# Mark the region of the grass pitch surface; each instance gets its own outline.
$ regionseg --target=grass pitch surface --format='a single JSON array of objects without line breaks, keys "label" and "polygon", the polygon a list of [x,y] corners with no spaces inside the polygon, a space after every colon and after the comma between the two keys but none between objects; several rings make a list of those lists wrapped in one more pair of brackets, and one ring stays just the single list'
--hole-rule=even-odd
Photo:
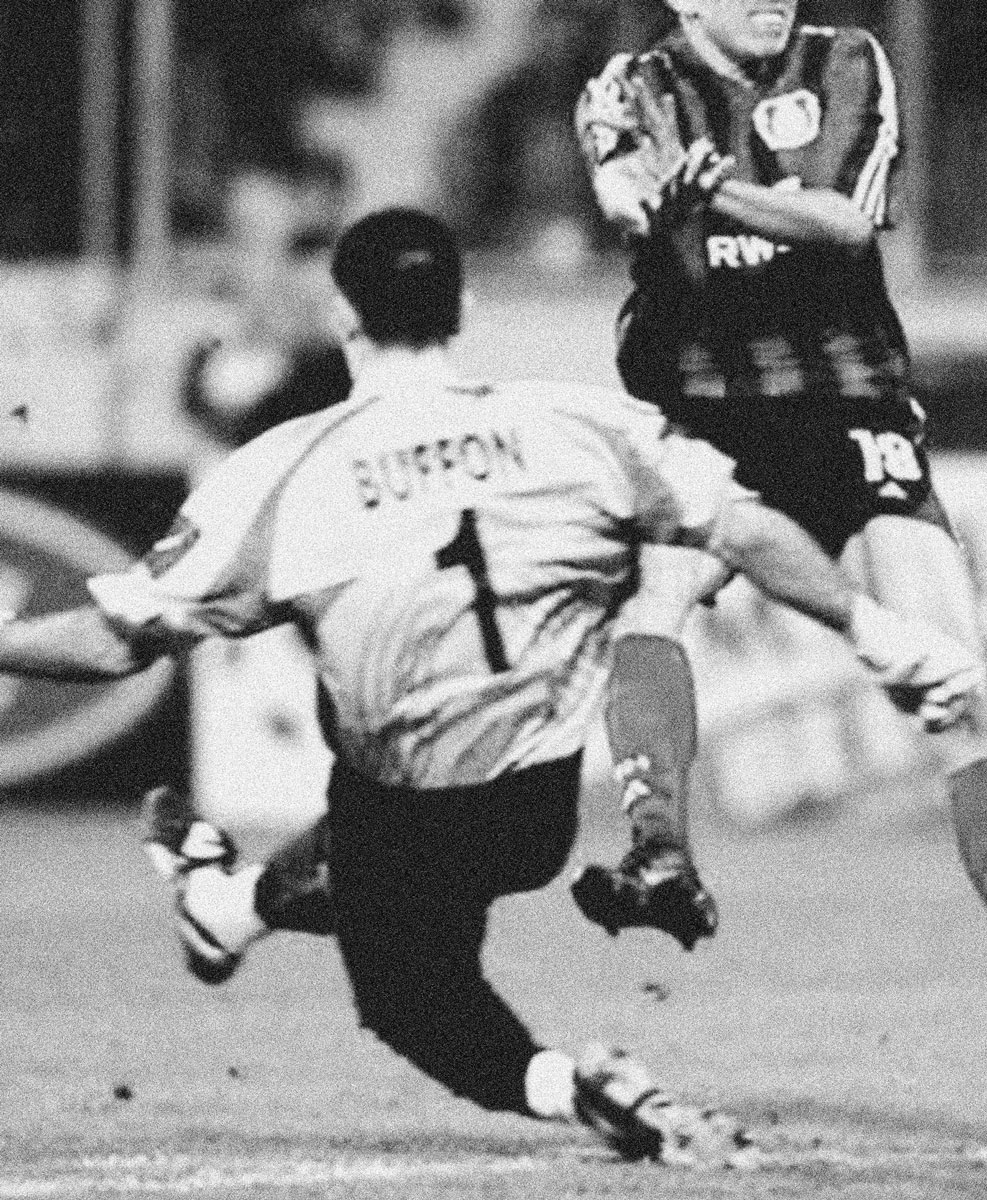
[{"label": "grass pitch surface", "polygon": [[[545,892],[498,907],[489,944],[488,969],[543,1039],[568,1048],[602,1036],[645,1056],[663,1082],[690,1099],[739,1112],[772,1157],[760,1171],[691,1173],[617,1162],[584,1131],[484,1113],[445,1093],[358,1029],[333,943],[291,935],[262,944],[230,985],[211,991],[184,975],[169,921],[169,899],[140,852],[134,817],[0,811],[0,1200],[90,1197],[351,1197],[355,1200],[430,1200],[450,1196],[536,1200],[574,1197],[778,1200],[936,1200],[987,1196],[987,916],[961,873],[946,828],[843,823],[754,837],[701,826],[696,837],[699,863],[722,908],[717,939],[688,956],[667,939],[637,931],[614,941],[581,920],[561,881]],[[487,326],[465,338],[464,357],[478,373],[564,376],[612,384],[612,320],[626,285],[617,276],[591,281],[551,304],[536,294],[519,310],[515,281],[480,288]],[[593,802],[578,857],[617,857],[620,820]]]},{"label": "grass pitch surface", "polygon": [[[700,826],[696,845],[705,876],[721,902],[722,926],[716,941],[687,956],[668,940],[637,931],[613,941],[580,919],[561,881],[544,893],[505,902],[496,910],[488,968],[544,1039],[570,1048],[602,1035],[640,1052],[667,1084],[692,1099],[740,1112],[772,1157],[759,1171],[690,1173],[616,1161],[584,1131],[482,1112],[442,1091],[357,1027],[334,945],[296,935],[263,943],[232,983],[211,991],[184,975],[170,926],[167,894],[142,858],[133,815],[40,814],[6,808],[0,824],[0,1023],[4,1083],[0,1090],[0,1200],[99,1196],[308,1197],[507,1197],[844,1198],[912,1200],[987,1195],[987,1091],[984,1087],[987,919],[955,860],[948,831],[935,824],[886,829],[848,821],[753,837]],[[577,856],[617,853],[619,819],[607,823],[594,802]]]}]

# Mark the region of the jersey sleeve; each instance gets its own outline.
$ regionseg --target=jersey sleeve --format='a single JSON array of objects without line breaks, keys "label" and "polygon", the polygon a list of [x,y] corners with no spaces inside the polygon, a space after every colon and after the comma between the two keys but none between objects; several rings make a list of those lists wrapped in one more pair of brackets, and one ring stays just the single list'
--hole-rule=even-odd
[{"label": "jersey sleeve", "polygon": [[[600,75],[589,80],[576,105],[574,120],[577,137],[589,172],[595,197],[603,215],[623,232],[645,236],[649,228],[649,211],[658,212],[663,199],[660,175],[655,169],[656,148],[647,141],[637,108],[627,84],[627,73],[633,61],[631,54],[617,54],[610,60]],[[665,112],[667,119],[674,123],[674,107]],[[661,96],[657,103],[668,105],[671,97]]]},{"label": "jersey sleeve", "polygon": [[729,504],[751,494],[737,484],[733,476],[735,462],[705,441],[666,431],[655,451],[650,451],[654,466],[641,462],[647,474],[639,478],[635,509],[635,524],[644,542],[702,547],[706,544],[720,515]]},{"label": "jersey sleeve", "polygon": [[901,216],[900,172],[902,164],[902,134],[896,80],[885,50],[871,33],[857,29],[839,30],[831,53],[827,84],[827,111],[824,144],[824,183],[847,196],[879,228],[892,227]]},{"label": "jersey sleeve", "polygon": [[[272,534],[281,486],[297,455],[297,429],[281,427],[230,456],[187,498],[168,533],[133,567],[126,572],[93,577],[87,582],[91,597],[109,619],[132,636],[154,638],[170,642],[194,642],[210,635],[245,636],[285,621],[284,609],[270,600],[268,585]],[[288,425],[302,427],[302,420]]]},{"label": "jersey sleeve", "polygon": [[589,420],[596,436],[618,465],[627,497],[627,514],[636,538],[648,543],[699,546],[704,545],[723,509],[735,500],[753,495],[734,481],[735,461],[705,441],[685,436],[671,426],[658,407],[606,388],[586,393],[581,415]]},{"label": "jersey sleeve", "polygon": [[613,159],[634,150],[638,131],[633,105],[626,87],[626,72],[632,60],[631,54],[618,54],[611,58],[601,73],[588,81],[577,102],[574,117],[576,132],[583,155],[590,169],[595,169]]}]

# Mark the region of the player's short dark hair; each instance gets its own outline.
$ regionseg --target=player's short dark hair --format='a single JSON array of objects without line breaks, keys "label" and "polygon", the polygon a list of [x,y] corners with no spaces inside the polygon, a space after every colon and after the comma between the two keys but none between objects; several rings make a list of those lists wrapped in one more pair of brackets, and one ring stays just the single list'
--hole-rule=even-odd
[{"label": "player's short dark hair", "polygon": [[332,263],[332,275],[337,286],[359,315],[365,335],[378,344],[420,347],[446,341],[460,330],[462,287],[462,263],[455,236],[444,222],[418,209],[394,207],[368,215],[349,228],[338,241]]}]

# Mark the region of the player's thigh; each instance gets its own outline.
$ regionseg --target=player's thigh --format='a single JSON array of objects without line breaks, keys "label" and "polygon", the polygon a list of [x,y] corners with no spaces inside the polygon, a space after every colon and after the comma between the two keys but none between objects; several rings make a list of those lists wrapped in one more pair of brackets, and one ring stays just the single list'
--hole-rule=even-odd
[{"label": "player's thigh", "polygon": [[382,1021],[387,1013],[398,1012],[411,991],[420,996],[437,973],[446,976],[478,972],[477,961],[485,927],[487,895],[477,884],[454,813],[431,812],[420,793],[379,788],[352,780],[350,790],[337,786],[329,821],[328,862],[335,903],[337,940],[362,1014],[375,1013]]},{"label": "player's thigh", "polygon": [[574,756],[530,768],[505,782],[503,795],[491,811],[490,823],[486,827],[489,840],[484,853],[489,865],[481,873],[487,876],[491,895],[500,896],[539,889],[551,883],[563,870],[575,844],[578,828],[581,769],[581,755]]},{"label": "player's thigh", "polygon": [[974,586],[964,551],[945,525],[914,517],[882,515],[871,519],[848,551],[848,558],[856,556],[856,569],[868,591],[878,600],[902,615],[918,618],[942,629],[972,648],[981,649],[981,636]]},{"label": "player's thigh", "polygon": [[938,503],[933,496],[921,420],[905,398],[894,396],[870,400],[834,401],[822,396],[805,398],[800,404],[785,406],[763,403],[754,410],[755,422],[739,431],[733,426],[734,444],[728,450],[736,460],[738,481],[759,493],[764,503],[783,512],[813,536],[828,554],[837,557],[878,515],[927,518]]},{"label": "player's thigh", "polygon": [[679,638],[692,608],[700,601],[711,598],[729,579],[729,571],[721,561],[703,551],[682,547],[660,546],[643,546],[639,558],[639,587],[621,611],[617,634],[632,633]]}]

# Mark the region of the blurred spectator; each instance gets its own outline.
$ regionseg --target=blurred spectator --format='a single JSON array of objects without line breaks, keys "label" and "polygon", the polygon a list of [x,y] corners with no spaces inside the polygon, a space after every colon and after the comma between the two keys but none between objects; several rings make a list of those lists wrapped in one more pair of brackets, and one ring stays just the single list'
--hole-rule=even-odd
[{"label": "blurred spectator", "polygon": [[327,312],[330,284],[328,261],[343,200],[335,166],[311,161],[292,174],[258,170],[240,172],[230,181],[223,220],[228,233],[225,279],[219,281],[220,303],[189,354],[183,376],[181,403],[196,425],[226,448],[239,445],[284,420],[320,410],[346,396],[350,379],[341,349],[332,338]]},{"label": "blurred spectator", "polygon": [[253,308],[236,318],[225,336],[202,342],[192,353],[184,383],[183,402],[187,414],[221,443],[231,447],[241,445],[283,421],[319,411],[347,396],[351,382],[343,351],[328,333],[327,310],[330,282],[328,263],[334,235],[327,229],[309,229],[294,235],[289,242],[284,277],[286,307],[279,314]]},{"label": "blurred spectator", "polygon": [[[238,180],[262,175],[296,180],[313,151],[310,114],[323,103],[342,105],[349,123],[371,117],[385,98],[389,67],[396,42],[425,38],[430,45],[450,47],[475,30],[479,16],[475,0],[230,0],[221,8],[209,0],[177,0],[174,106],[174,157],[173,220],[179,237],[214,237],[223,233],[225,212]],[[334,111],[328,137],[314,139],[323,158],[337,156],[337,179],[323,181],[339,191],[349,188],[351,202],[361,154],[372,139],[363,129],[355,145],[340,133]],[[422,76],[430,72],[428,63],[417,66],[413,107],[403,98],[403,111],[419,117]],[[407,175],[407,163],[396,172]]]},{"label": "blurred spectator", "polygon": [[[231,181],[224,217],[235,271],[221,310],[188,359],[181,398],[186,413],[213,445],[199,466],[205,470],[217,451],[235,448],[286,420],[320,411],[347,396],[351,380],[341,348],[330,336],[326,308],[330,299],[329,251],[335,240],[338,190],[325,186],[325,172],[316,164],[295,173],[242,169]],[[306,654],[294,631],[281,628],[238,643],[202,645],[188,662],[194,787],[201,807],[237,826],[260,823],[273,794],[305,816],[321,802],[329,761],[315,721],[315,680]]]},{"label": "blurred spectator", "polygon": [[377,87],[387,47],[398,26],[410,24],[438,36],[459,36],[469,24],[472,13],[471,6],[463,0],[300,0],[297,9],[297,63],[303,81],[309,88],[335,95],[366,95]]},{"label": "blurred spectator", "polygon": [[471,23],[474,17],[473,6],[468,0],[411,0],[412,11],[420,25],[431,32],[448,36],[457,36],[463,33]]},{"label": "blurred spectator", "polygon": [[180,109],[206,108],[205,115],[220,113],[225,124],[223,153],[233,166],[285,170],[300,149],[298,112],[310,96],[369,97],[377,91],[389,46],[398,28],[412,26],[439,37],[458,36],[468,27],[474,14],[471,0],[228,0],[220,6],[209,0],[182,0],[176,6],[176,28],[182,84],[177,92]]},{"label": "blurred spectator", "polygon": [[300,80],[305,87],[337,95],[366,95],[376,89],[385,48],[391,32],[393,5],[387,0],[301,0],[297,7],[297,50],[296,67]]},{"label": "blurred spectator", "polygon": [[455,132],[449,154],[450,180],[448,199],[450,215],[468,243],[520,241],[538,257],[570,257],[576,265],[592,244],[609,235],[596,216],[584,168],[578,156],[572,129],[572,112],[584,75],[595,72],[606,59],[612,36],[613,16],[609,7],[590,0],[542,0],[533,19],[533,37],[525,61],[491,87]]}]

